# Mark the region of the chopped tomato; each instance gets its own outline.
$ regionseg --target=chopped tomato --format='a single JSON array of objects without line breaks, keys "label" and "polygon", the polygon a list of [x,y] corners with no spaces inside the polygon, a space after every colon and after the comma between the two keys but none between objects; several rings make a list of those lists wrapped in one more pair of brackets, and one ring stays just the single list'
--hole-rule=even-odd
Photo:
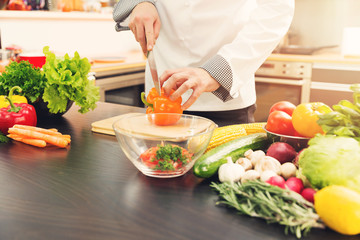
[{"label": "chopped tomato", "polygon": [[150,148],[140,155],[140,158],[145,165],[154,170],[165,171],[177,170],[180,169],[186,165],[191,161],[192,154],[191,154],[185,149],[176,145],[167,144],[163,146],[159,145],[155,147]]}]

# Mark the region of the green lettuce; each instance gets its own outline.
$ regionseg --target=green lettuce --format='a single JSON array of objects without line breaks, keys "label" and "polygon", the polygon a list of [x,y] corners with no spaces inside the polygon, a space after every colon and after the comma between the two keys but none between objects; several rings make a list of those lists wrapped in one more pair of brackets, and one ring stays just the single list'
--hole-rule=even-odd
[{"label": "green lettuce", "polygon": [[49,112],[54,113],[65,112],[68,101],[72,101],[80,107],[79,112],[81,113],[85,113],[96,108],[96,102],[100,100],[99,87],[95,86],[94,80],[90,80],[88,76],[91,66],[87,58],[81,58],[77,51],[74,53],[74,57],[72,58],[67,54],[63,57],[58,57],[53,53],[49,51],[49,47],[47,45],[43,50],[46,57],[46,63],[42,66],[47,80],[47,86],[45,89],[42,97],[44,101],[48,103]]},{"label": "green lettuce", "polygon": [[309,140],[309,147],[303,150],[300,155],[299,162],[299,170],[307,179],[313,187],[319,189],[331,185],[340,185],[348,187],[360,192],[360,143],[353,138],[333,135],[320,135],[320,134]]}]

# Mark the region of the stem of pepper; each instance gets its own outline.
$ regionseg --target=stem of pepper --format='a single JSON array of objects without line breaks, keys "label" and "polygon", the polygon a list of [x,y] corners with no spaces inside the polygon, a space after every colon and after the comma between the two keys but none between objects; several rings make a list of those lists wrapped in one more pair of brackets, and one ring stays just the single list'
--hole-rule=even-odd
[{"label": "stem of pepper", "polygon": [[16,90],[18,90],[18,92],[21,92],[22,90],[19,86],[15,86],[11,88],[9,92],[9,95],[4,98],[9,102],[10,106],[11,106],[9,110],[6,111],[11,112],[16,112],[16,113],[20,111],[21,109],[21,107],[16,107],[13,102],[12,99],[13,92]]},{"label": "stem of pepper", "polygon": [[142,92],[141,95],[141,99],[144,104],[149,107],[152,108],[153,112],[154,110],[153,104],[150,103],[146,101],[145,94],[145,92]]}]

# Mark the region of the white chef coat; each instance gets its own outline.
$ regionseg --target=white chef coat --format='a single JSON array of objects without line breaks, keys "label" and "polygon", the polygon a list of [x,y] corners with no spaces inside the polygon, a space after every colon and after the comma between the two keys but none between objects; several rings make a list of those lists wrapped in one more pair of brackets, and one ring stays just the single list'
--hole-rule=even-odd
[{"label": "white chef coat", "polygon": [[[232,71],[221,73],[221,69],[216,70],[219,74],[228,75],[232,80],[228,90],[230,100],[225,102],[211,92],[203,93],[188,110],[195,111],[216,111],[233,110],[248,107],[256,102],[256,96],[254,75],[256,71],[271,53],[286,33],[291,23],[294,11],[294,0],[198,0],[155,0],[155,4],[162,23],[160,33],[155,45],[154,54],[159,76],[167,69],[187,67],[200,67],[213,58],[218,60],[219,56],[225,60]],[[148,67],[146,67],[145,88],[147,93],[153,86],[152,78]],[[192,89],[182,96],[183,104],[191,94]],[[209,64],[216,68],[217,60]]]}]

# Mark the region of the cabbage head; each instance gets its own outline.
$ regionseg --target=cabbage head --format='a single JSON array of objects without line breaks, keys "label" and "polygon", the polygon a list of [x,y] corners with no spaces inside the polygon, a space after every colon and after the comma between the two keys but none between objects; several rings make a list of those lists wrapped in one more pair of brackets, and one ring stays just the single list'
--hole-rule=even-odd
[{"label": "cabbage head", "polygon": [[303,150],[300,155],[299,162],[299,170],[307,179],[313,187],[319,189],[331,185],[340,185],[348,187],[360,192],[360,144],[355,138],[330,135],[318,135],[309,140],[309,147]]}]

